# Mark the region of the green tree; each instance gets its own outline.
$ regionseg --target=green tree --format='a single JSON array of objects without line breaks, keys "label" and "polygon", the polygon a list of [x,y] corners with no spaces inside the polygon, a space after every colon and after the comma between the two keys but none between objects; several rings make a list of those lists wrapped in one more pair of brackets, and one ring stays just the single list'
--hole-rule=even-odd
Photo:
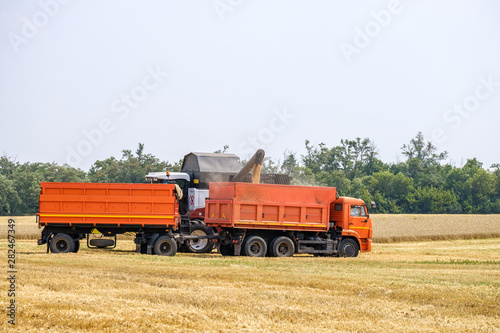
[{"label": "green tree", "polygon": [[19,166],[19,163],[9,157],[5,155],[3,155],[0,159],[0,174],[1,174],[9,178],[12,178],[15,174],[16,171]]},{"label": "green tree", "polygon": [[395,175],[386,170],[381,172],[378,172],[367,178],[368,185],[368,189],[377,205],[377,212],[384,213],[401,213],[407,210],[408,206],[408,199],[409,195],[413,190],[413,180],[401,173]]},{"label": "green tree", "polygon": [[455,195],[453,192],[437,188],[430,186],[432,187],[418,187],[414,192],[409,195],[409,208],[407,212],[410,213],[426,214],[430,213],[434,214],[457,213],[461,213],[461,208]]},{"label": "green tree", "polygon": [[21,200],[15,188],[14,182],[3,174],[0,174],[0,215],[11,215],[16,214],[19,210],[19,205],[21,204]]},{"label": "green tree", "polygon": [[351,181],[350,186],[351,185],[350,191],[347,195],[352,196],[350,197],[360,198],[367,203],[369,203],[374,200],[366,184],[370,182],[370,176],[366,176],[362,178],[355,178],[355,179]]},{"label": "green tree", "polygon": [[306,139],[306,155],[302,156],[302,161],[305,167],[309,169],[315,174],[322,171],[327,172],[338,171],[342,171],[349,180],[366,175],[370,175],[385,168],[379,159],[377,159],[378,154],[375,144],[368,138],[362,139],[358,137],[354,140],[342,139],[340,145],[329,148],[323,143],[319,143],[318,147],[311,146],[309,141]]},{"label": "green tree", "polygon": [[427,167],[431,165],[439,163],[447,157],[447,152],[436,153],[437,149],[430,141],[425,142],[422,132],[418,132],[415,138],[411,139],[409,144],[404,144],[401,149],[403,150],[403,155],[407,156],[409,162],[413,160],[420,162],[421,163],[415,164],[415,167]]},{"label": "green tree", "polygon": [[483,169],[481,164],[476,158],[467,160],[466,164],[461,168],[452,168],[447,175],[445,188],[452,191],[457,195],[459,204],[461,205],[463,213],[486,213],[497,212],[498,194],[496,186],[497,183],[495,174]]},{"label": "green tree", "polygon": [[294,153],[285,150],[284,154],[284,158],[283,162],[281,166],[281,172],[288,175],[293,177],[296,173],[296,169],[299,167],[299,163]]}]

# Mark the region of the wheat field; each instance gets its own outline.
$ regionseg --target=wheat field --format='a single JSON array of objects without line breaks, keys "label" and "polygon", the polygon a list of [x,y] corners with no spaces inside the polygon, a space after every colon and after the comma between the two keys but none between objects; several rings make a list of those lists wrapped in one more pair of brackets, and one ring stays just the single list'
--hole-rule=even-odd
[{"label": "wheat field", "polygon": [[[465,239],[500,237],[500,215],[448,215],[444,214],[440,215],[394,214],[371,214],[374,232],[373,242],[390,242],[407,241],[430,240]],[[10,217],[0,216],[0,238],[6,238],[7,230],[7,222],[9,218],[13,218],[16,222],[17,232],[18,239],[38,239],[42,230],[37,227],[35,216],[20,216]],[[127,238],[125,235],[120,238]]]},{"label": "wheat field", "polygon": [[[148,256],[134,252],[135,246],[131,240],[120,240],[116,249],[90,250],[83,246],[77,254],[46,254],[46,246],[36,246],[36,239],[40,232],[33,217],[16,217],[16,298],[17,310],[15,327],[7,323],[8,317],[4,315],[0,330],[24,332],[96,332],[150,331],[169,332],[434,332],[500,332],[500,238],[492,238],[500,232],[498,216],[433,215],[373,215],[375,241],[372,252],[353,258],[317,258],[306,255],[282,258],[223,257],[216,253],[202,255],[178,253],[175,257]],[[4,274],[7,275],[7,217],[0,217],[0,247],[4,256]],[[9,287],[7,279],[0,279],[0,306],[5,310],[10,299],[7,295]]]},{"label": "wheat field", "polygon": [[372,218],[374,233],[373,242],[390,242],[407,241],[430,240],[466,239],[500,237],[500,215],[476,215],[418,214],[372,214]]},{"label": "wheat field", "polygon": [[[22,332],[97,332],[151,331],[166,332],[407,332],[500,332],[500,239],[478,240],[458,240],[375,244],[373,251],[355,258],[317,258],[305,255],[283,258],[223,257],[215,253],[206,255],[178,254],[174,257],[149,256],[133,253],[133,242],[123,240],[115,250],[90,250],[85,247],[77,254],[46,254],[44,246],[37,246],[34,240],[17,241],[17,326],[9,326],[5,315],[0,329]],[[0,279],[0,306],[5,309],[8,301],[6,279]],[[7,242],[2,239],[0,246],[5,254]]]}]

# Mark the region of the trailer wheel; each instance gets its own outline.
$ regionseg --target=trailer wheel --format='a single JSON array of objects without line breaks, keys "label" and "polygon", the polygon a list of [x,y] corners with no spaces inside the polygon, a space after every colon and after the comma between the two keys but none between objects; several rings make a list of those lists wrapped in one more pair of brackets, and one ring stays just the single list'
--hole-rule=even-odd
[{"label": "trailer wheel", "polygon": [[74,252],[75,248],[75,242],[71,236],[67,234],[63,233],[58,233],[51,239],[50,244],[50,249],[52,253],[65,253]]},{"label": "trailer wheel", "polygon": [[[214,245],[211,239],[200,239],[198,240],[191,240],[187,241],[187,251],[193,253],[209,253],[213,251]],[[191,230],[191,236],[205,236],[212,235],[213,231],[202,222],[192,223]]]},{"label": "trailer wheel", "polygon": [[177,243],[173,239],[168,236],[161,236],[156,240],[154,248],[155,254],[159,255],[168,256],[174,256],[177,251]]},{"label": "trailer wheel", "polygon": [[274,257],[292,257],[295,252],[295,246],[291,239],[289,237],[283,236],[279,236],[281,237],[276,237],[271,243],[271,255]]},{"label": "trailer wheel", "polygon": [[357,257],[359,252],[359,247],[356,241],[350,238],[342,239],[342,240],[340,244],[339,250],[337,255],[340,257]]},{"label": "trailer wheel", "polygon": [[267,246],[266,242],[262,237],[258,236],[251,236],[245,240],[244,245],[244,253],[246,256],[253,257],[263,257],[266,255],[267,251]]}]

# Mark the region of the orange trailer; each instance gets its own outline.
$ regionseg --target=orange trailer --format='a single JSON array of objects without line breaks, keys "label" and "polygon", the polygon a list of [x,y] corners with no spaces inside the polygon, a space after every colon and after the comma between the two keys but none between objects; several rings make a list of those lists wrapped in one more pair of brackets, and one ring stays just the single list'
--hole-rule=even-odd
[{"label": "orange trailer", "polygon": [[318,255],[356,256],[359,251],[366,252],[371,250],[372,224],[365,204],[361,199],[347,198],[339,198],[335,188],[241,183],[210,183],[209,196],[206,201],[205,223],[217,230],[220,236],[219,248],[221,253],[227,255],[238,255],[242,253],[249,256],[290,256],[296,253],[310,253]]},{"label": "orange trailer", "polygon": [[54,183],[42,182],[39,200],[39,212],[37,216],[39,227],[44,227],[42,238],[38,241],[39,245],[44,244],[54,252],[78,252],[80,240],[87,237],[88,245],[103,247],[110,245],[110,239],[94,239],[89,241],[89,234],[94,233],[115,237],[114,246],[116,242],[116,235],[128,232],[135,232],[139,234],[136,240],[138,247],[142,247],[143,252],[152,252],[153,248],[157,247],[159,252],[168,254],[175,253],[177,247],[173,237],[173,232],[177,230],[181,217],[178,211],[178,202],[176,196],[176,187],[172,184],[119,184],[97,183]]},{"label": "orange trailer", "polygon": [[158,184],[135,184],[81,183],[54,183],[42,182],[39,200],[39,211],[38,215],[39,226],[56,226],[60,225],[97,227],[102,225],[119,227],[129,225],[144,227],[158,227],[167,228],[176,226],[180,218],[175,192],[175,185],[169,184],[162,185]]}]

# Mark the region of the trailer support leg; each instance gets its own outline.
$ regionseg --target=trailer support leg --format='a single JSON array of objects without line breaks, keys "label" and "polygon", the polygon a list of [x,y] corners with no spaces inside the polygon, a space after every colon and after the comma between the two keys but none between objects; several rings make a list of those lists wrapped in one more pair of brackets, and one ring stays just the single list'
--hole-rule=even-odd
[{"label": "trailer support leg", "polygon": [[45,239],[47,245],[46,252],[47,253],[49,253],[50,243],[50,239],[52,235],[52,232],[51,232],[49,233],[48,233]]}]

